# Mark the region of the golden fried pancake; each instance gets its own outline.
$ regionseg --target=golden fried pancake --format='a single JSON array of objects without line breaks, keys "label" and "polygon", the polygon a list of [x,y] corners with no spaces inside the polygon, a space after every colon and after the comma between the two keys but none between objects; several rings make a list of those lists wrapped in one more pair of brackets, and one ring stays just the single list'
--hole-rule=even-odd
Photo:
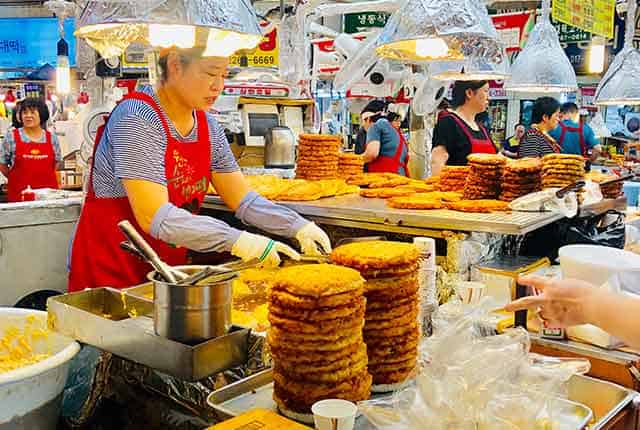
[{"label": "golden fried pancake", "polygon": [[401,316],[386,320],[366,320],[364,330],[370,331],[371,330],[377,330],[390,329],[398,327],[404,327],[412,322],[417,320],[418,308],[416,307],[411,311]]},{"label": "golden fried pancake", "polygon": [[507,161],[506,157],[500,155],[494,154],[471,154],[467,156],[467,159],[470,164],[497,165],[504,165]]},{"label": "golden fried pancake", "polygon": [[419,252],[418,248],[411,244],[399,242],[385,241],[367,241],[365,242],[356,242],[344,245],[335,249],[332,254],[332,261],[342,265],[359,269],[388,268],[406,265],[415,264],[419,256]]},{"label": "golden fried pancake", "polygon": [[419,304],[417,300],[411,300],[408,304],[397,306],[391,307],[387,309],[369,309],[365,315],[365,319],[367,322],[372,321],[377,321],[393,319],[398,317],[404,315],[409,312],[413,312],[416,308],[417,310]]},{"label": "golden fried pancake", "polygon": [[364,189],[360,190],[360,196],[367,198],[387,198],[403,196],[409,196],[415,194],[416,192],[415,188],[408,186],[402,186],[404,187],[388,188],[374,188]]},{"label": "golden fried pancake", "polygon": [[346,318],[351,316],[365,307],[366,299],[362,297],[346,305],[332,308],[304,309],[289,307],[283,307],[270,302],[268,308],[270,313],[279,317],[311,322],[329,320],[340,318]]},{"label": "golden fried pancake", "polygon": [[358,352],[363,347],[364,343],[359,341],[337,351],[325,351],[321,354],[305,352],[294,351],[284,348],[271,349],[271,354],[274,360],[280,360],[287,363],[287,365],[314,366],[328,366],[334,363],[340,362],[350,357]]},{"label": "golden fried pancake", "polygon": [[418,276],[417,271],[408,275],[389,278],[374,278],[366,281],[365,286],[365,293],[373,293],[380,290],[387,291],[385,290],[390,290],[406,288],[408,286],[412,286],[418,282]]},{"label": "golden fried pancake", "polygon": [[280,270],[273,279],[272,286],[272,291],[285,291],[296,295],[310,297],[319,297],[330,296],[350,292],[354,292],[360,290],[364,284],[364,280],[360,275],[358,271],[347,267],[327,264],[309,264],[288,267]]},{"label": "golden fried pancake", "polygon": [[315,183],[306,181],[302,182],[295,182],[289,187],[278,195],[278,200],[289,201],[305,201],[316,200],[322,197],[323,193],[321,186]]},{"label": "golden fried pancake", "polygon": [[480,199],[478,200],[465,200],[458,202],[452,202],[447,204],[447,207],[452,210],[464,212],[489,213],[499,211],[510,211],[509,207],[507,203],[502,201],[490,199]]},{"label": "golden fried pancake", "polygon": [[569,160],[584,161],[584,157],[580,155],[566,154],[548,154],[544,156],[543,155],[542,160],[543,162],[551,160],[555,161],[558,160]]},{"label": "golden fried pancake", "polygon": [[397,178],[387,178],[376,181],[369,183],[368,188],[391,188],[408,184],[410,181],[410,179],[405,177],[399,177]]},{"label": "golden fried pancake", "polygon": [[373,342],[371,343],[379,342],[381,338],[399,337],[413,333],[417,328],[417,322],[414,318],[411,322],[406,325],[397,327],[376,330],[372,329],[367,329],[366,326],[363,332],[365,341],[369,346],[369,341]]},{"label": "golden fried pancake", "polygon": [[269,302],[285,308],[307,309],[330,308],[339,307],[353,303],[364,295],[364,283],[359,289],[345,293],[328,296],[317,297],[303,296],[299,296],[283,291],[274,291],[270,290],[267,294]]},{"label": "golden fried pancake", "polygon": [[414,336],[403,343],[400,343],[388,345],[372,345],[371,347],[367,346],[367,354],[370,360],[376,360],[387,357],[401,356],[409,352],[415,352],[419,343],[418,336]]},{"label": "golden fried pancake", "polygon": [[363,370],[361,373],[351,378],[335,383],[323,384],[304,382],[292,380],[284,375],[277,371],[273,371],[273,376],[274,382],[286,390],[288,397],[292,397],[299,400],[314,399],[321,396],[325,396],[356,392],[361,385],[368,385],[367,382],[370,384],[371,377],[367,371]]},{"label": "golden fried pancake", "polygon": [[356,185],[349,185],[345,184],[344,186],[339,187],[339,189],[337,190],[335,195],[338,196],[351,194],[355,194],[359,193],[360,189],[361,188]]},{"label": "golden fried pancake", "polygon": [[383,278],[398,277],[410,275],[416,273],[418,266],[417,262],[412,264],[406,265],[389,268],[371,269],[364,269],[360,270],[361,275],[366,279],[379,278]]},{"label": "golden fried pancake", "polygon": [[331,142],[336,141],[342,143],[342,136],[338,135],[316,134],[300,134],[299,137],[300,140],[313,141],[313,142],[318,141],[326,142],[327,141]]},{"label": "golden fried pancake", "polygon": [[398,369],[394,371],[386,372],[377,372],[373,378],[373,385],[388,384],[392,384],[405,381],[407,379],[413,374],[414,368],[412,367],[410,368]]},{"label": "golden fried pancake", "polygon": [[367,361],[367,351],[366,344],[362,342],[354,344],[358,346],[354,353],[350,348],[350,353],[342,358],[336,360],[321,362],[302,362],[297,360],[297,356],[278,356],[275,361],[278,363],[279,368],[283,369],[283,374],[293,374],[301,372],[320,373],[326,373],[344,369],[355,363],[359,362],[363,360]]},{"label": "golden fried pancake", "polygon": [[292,341],[287,338],[280,337],[279,332],[275,332],[274,330],[269,330],[267,337],[270,347],[274,349],[284,348],[293,351],[302,352],[306,351],[316,353],[321,353],[325,351],[337,351],[356,342],[361,341],[361,333],[357,330],[348,331],[340,330],[349,334],[336,340],[328,341],[303,342],[299,341]]},{"label": "golden fried pancake", "polygon": [[395,197],[387,200],[387,206],[398,209],[408,209],[425,210],[440,209],[444,207],[442,200],[426,197],[428,198],[423,197],[418,194],[411,195],[413,196]]},{"label": "golden fried pancake", "polygon": [[414,368],[417,363],[417,353],[410,358],[406,360],[401,362],[389,363],[378,364],[374,366],[371,365],[367,368],[372,375],[376,375],[378,373],[383,373],[396,371],[401,369],[405,369]]},{"label": "golden fried pancake", "polygon": [[289,379],[291,379],[302,382],[329,383],[333,383],[354,377],[361,373],[367,369],[367,358],[366,355],[358,360],[350,362],[347,366],[327,372],[323,371],[319,372],[313,372],[305,367],[300,367],[293,371],[289,368],[285,370],[280,366],[278,362],[274,363],[274,370],[280,372]]},{"label": "golden fried pancake", "polygon": [[382,355],[376,356],[372,356],[369,360],[369,367],[372,368],[383,365],[391,365],[393,364],[400,365],[411,360],[415,360],[418,354],[417,347],[414,347],[402,353],[390,354],[383,356]]},{"label": "golden fried pancake", "polygon": [[291,319],[282,318],[272,314],[267,315],[269,320],[273,326],[280,328],[284,331],[291,331],[296,333],[319,334],[327,334],[334,333],[354,328],[360,327],[364,318],[364,311],[358,310],[352,316],[345,318],[341,318],[329,320],[310,322],[304,322]]},{"label": "golden fried pancake", "polygon": [[364,319],[359,319],[359,324],[357,324],[352,327],[330,333],[313,334],[309,333],[300,333],[289,330],[284,330],[278,327],[270,327],[270,333],[273,333],[273,339],[275,339],[282,345],[286,342],[290,342],[294,344],[299,343],[316,344],[322,344],[328,342],[332,342],[347,338],[351,338],[358,335],[362,330],[364,323]]},{"label": "golden fried pancake", "polygon": [[394,301],[401,300],[405,298],[415,296],[419,288],[418,281],[411,283],[410,282],[392,289],[380,290],[372,291],[365,293],[368,301],[369,300],[373,302],[380,301]]}]

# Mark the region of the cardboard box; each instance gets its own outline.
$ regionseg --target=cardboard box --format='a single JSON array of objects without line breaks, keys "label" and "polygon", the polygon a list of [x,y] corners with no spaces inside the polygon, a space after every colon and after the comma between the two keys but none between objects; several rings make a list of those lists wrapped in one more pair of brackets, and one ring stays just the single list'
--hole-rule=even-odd
[{"label": "cardboard box", "polygon": [[255,409],[251,411],[211,427],[207,430],[311,430],[311,428],[295,422],[281,416],[271,411],[264,409]]}]

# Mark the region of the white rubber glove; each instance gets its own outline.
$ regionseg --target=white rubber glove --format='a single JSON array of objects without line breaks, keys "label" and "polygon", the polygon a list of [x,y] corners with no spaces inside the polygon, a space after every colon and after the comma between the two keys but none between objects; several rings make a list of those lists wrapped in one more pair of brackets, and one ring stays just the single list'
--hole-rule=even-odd
[{"label": "white rubber glove", "polygon": [[295,237],[300,244],[302,253],[308,255],[322,255],[317,246],[319,245],[326,254],[330,254],[332,252],[332,248],[330,240],[326,233],[313,222],[310,222],[297,232]]},{"label": "white rubber glove", "polygon": [[255,259],[261,260],[262,266],[271,267],[278,267],[281,261],[278,253],[282,253],[295,260],[300,260],[300,255],[292,248],[280,242],[275,241],[267,237],[246,232],[242,232],[238,239],[234,244],[231,251],[232,255],[239,257],[244,261],[249,261]]}]

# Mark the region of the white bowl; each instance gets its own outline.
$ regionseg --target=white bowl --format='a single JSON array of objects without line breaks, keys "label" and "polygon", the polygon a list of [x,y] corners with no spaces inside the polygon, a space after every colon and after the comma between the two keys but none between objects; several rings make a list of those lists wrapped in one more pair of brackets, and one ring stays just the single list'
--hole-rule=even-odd
[{"label": "white bowl", "polygon": [[559,248],[560,264],[563,278],[571,278],[583,280],[599,286],[603,285],[609,278],[613,274],[624,271],[640,271],[640,255],[619,249],[594,245],[570,245]]},{"label": "white bowl", "polygon": [[[37,363],[0,374],[0,427],[8,423],[21,424],[33,429],[37,419],[38,429],[56,429],[62,391],[66,382],[70,361],[80,349],[79,344],[71,339],[54,332],[50,332],[46,339],[36,342],[32,346],[35,353],[52,353],[49,357]],[[12,326],[22,328],[28,316],[35,316],[39,326],[46,327],[47,312],[24,309],[0,307],[0,338],[8,327]],[[40,413],[29,415],[40,408]]]}]

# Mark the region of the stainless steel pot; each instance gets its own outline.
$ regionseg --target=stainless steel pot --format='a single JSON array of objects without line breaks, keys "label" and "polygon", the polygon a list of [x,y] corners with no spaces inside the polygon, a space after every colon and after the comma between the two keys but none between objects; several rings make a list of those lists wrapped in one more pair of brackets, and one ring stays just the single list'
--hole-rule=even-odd
[{"label": "stainless steel pot", "polygon": [[264,160],[264,166],[267,168],[278,168],[289,169],[295,167],[296,155],[295,156],[296,146],[296,139],[291,129],[285,126],[275,126],[267,131],[265,137]]},{"label": "stainless steel pot", "polygon": [[[234,271],[221,281],[214,283],[207,283],[206,279],[193,287],[165,282],[155,271],[148,274],[148,279],[154,283],[154,330],[157,335],[180,342],[188,344],[194,344],[227,334],[231,321],[232,282],[237,275]],[[207,266],[177,266],[176,269],[190,275],[202,270]]]}]

